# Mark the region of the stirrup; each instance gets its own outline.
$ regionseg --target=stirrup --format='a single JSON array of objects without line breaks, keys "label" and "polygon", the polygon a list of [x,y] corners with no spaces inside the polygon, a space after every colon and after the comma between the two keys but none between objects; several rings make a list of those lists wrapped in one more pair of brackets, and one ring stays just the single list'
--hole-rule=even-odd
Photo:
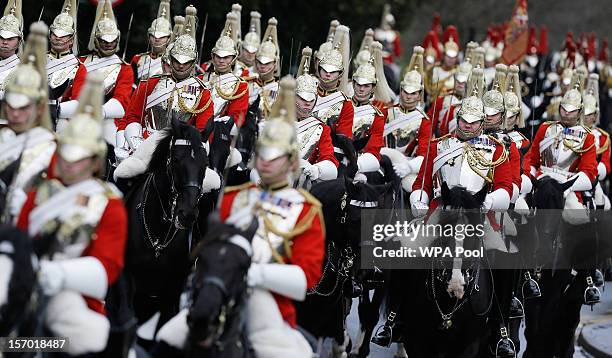
[{"label": "stirrup", "polygon": [[516,358],[516,348],[513,341],[509,338],[506,327],[500,327],[500,338],[496,344],[495,355],[496,358]]},{"label": "stirrup", "polygon": [[387,321],[383,325],[378,327],[375,332],[372,338],[371,337],[371,342],[377,345],[384,347],[389,348],[393,340],[393,331],[395,323],[394,321],[396,317],[396,312],[391,311],[388,316]]},{"label": "stirrup", "polygon": [[590,305],[592,310],[594,304],[599,303],[601,299],[601,294],[599,289],[595,286],[594,285],[593,280],[591,276],[587,276],[586,280],[588,285],[584,292],[584,304],[586,305]]},{"label": "stirrup", "polygon": [[525,281],[522,285],[522,292],[524,300],[541,297],[541,291],[538,283],[531,276],[530,272],[526,271],[524,275]]}]

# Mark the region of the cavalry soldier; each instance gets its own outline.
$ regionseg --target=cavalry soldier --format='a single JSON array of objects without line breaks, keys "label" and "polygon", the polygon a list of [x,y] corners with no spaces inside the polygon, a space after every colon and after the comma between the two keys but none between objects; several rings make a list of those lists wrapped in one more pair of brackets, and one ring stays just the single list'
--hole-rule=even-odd
[{"label": "cavalry soldier", "polygon": [[348,79],[349,53],[349,28],[340,24],[335,31],[335,35],[332,49],[324,54],[317,67],[315,66],[319,80],[317,102],[313,110],[312,115],[326,123],[330,126],[333,134],[340,134],[352,139],[352,132],[354,112],[353,104],[346,95]]},{"label": "cavalry soldier", "polygon": [[[122,60],[116,53],[118,51],[120,34],[114,15],[110,0],[99,1],[88,48],[92,53],[84,57],[80,57],[80,61],[84,64],[88,73],[95,72],[103,73],[104,79],[104,85],[105,101],[102,112],[105,119],[104,124],[104,138],[110,146],[115,146],[117,127],[121,118],[127,113],[132,92],[133,78],[133,72],[130,66]],[[71,100],[60,104],[58,117],[64,120],[58,122],[58,132],[65,124],[67,119],[73,117],[78,104],[78,100]]]},{"label": "cavalry soldier", "polygon": [[299,146],[298,150],[300,159],[300,166],[302,173],[300,180],[307,176],[311,181],[320,180],[330,180],[337,178],[339,163],[334,155],[334,151],[331,136],[331,131],[328,125],[317,118],[311,116],[312,110],[316,104],[318,81],[315,77],[309,74],[309,70],[312,51],[309,47],[303,48],[301,61],[296,82],[296,107],[297,129],[297,142]]},{"label": "cavalry soldier", "polygon": [[148,36],[150,51],[148,52],[135,55],[130,63],[134,72],[134,87],[135,89],[141,80],[163,73],[161,57],[164,53],[166,48],[171,41],[172,32],[173,28],[171,23],[170,4],[170,0],[162,0],[159,6],[157,18],[151,24],[148,30]]},{"label": "cavalry soldier", "polygon": [[255,66],[257,77],[249,82],[249,103],[253,103],[258,96],[260,98],[258,120],[266,120],[278,92],[278,77],[280,74],[280,50],[278,45],[277,30],[277,20],[273,17],[268,20],[268,25],[263,37],[264,41],[262,42],[256,55]]},{"label": "cavalry soldier", "polygon": [[230,12],[226,17],[226,22],[223,31],[213,47],[211,55],[211,61],[203,65],[204,74],[203,79],[208,85],[211,90],[214,106],[214,117],[230,116],[238,126],[245,118],[249,104],[248,100],[249,96],[248,84],[239,76],[235,75],[232,71],[238,55],[238,45],[236,27],[237,20],[235,14]]},{"label": "cavalry soldier", "polygon": [[[483,75],[482,69],[476,68],[472,73],[470,96],[463,101],[457,114],[458,124],[455,132],[432,141],[428,156],[421,167],[413,187],[413,191],[410,197],[411,206],[415,216],[419,216],[427,212],[428,208],[438,206],[443,182],[449,187],[462,186],[471,193],[475,193],[487,186],[488,192],[483,203],[484,210],[503,210],[508,209],[512,192],[512,172],[508,159],[508,154],[502,142],[496,138],[482,133],[484,125],[485,116],[483,103],[480,97]],[[470,165],[473,161],[477,162],[478,166]]]},{"label": "cavalry soldier", "polygon": [[22,4],[21,0],[9,0],[5,8],[2,18],[0,18],[0,100],[4,95],[6,79],[13,69],[20,63],[17,53],[22,44],[23,36]]},{"label": "cavalry soldier", "polygon": [[428,94],[433,98],[453,92],[454,88],[455,73],[458,62],[459,46],[459,42],[457,30],[454,25],[448,25],[443,35],[444,49],[442,63],[433,68],[431,77],[428,86]]},{"label": "cavalry soldier", "polygon": [[584,105],[584,109],[582,117],[582,124],[587,128],[589,128],[595,139],[596,152],[597,156],[597,183],[595,187],[595,193],[594,198],[596,207],[606,210],[610,210],[610,201],[603,191],[600,183],[608,177],[611,168],[610,161],[610,135],[604,130],[598,127],[600,114],[599,101],[599,75],[595,74],[590,74],[586,92],[583,99]]},{"label": "cavalry soldier", "polygon": [[382,110],[373,104],[372,97],[384,103],[390,103],[392,92],[389,87],[384,76],[382,46],[379,42],[373,42],[372,47],[372,56],[368,62],[359,66],[352,76],[353,93],[352,100],[354,108],[354,115],[352,133],[353,143],[358,155],[357,163],[359,175],[354,176],[358,180],[366,181],[365,173],[371,173],[380,170],[380,151],[384,144],[383,135],[387,114],[387,109]]},{"label": "cavalry soldier", "polygon": [[418,152],[417,148],[426,148],[426,144],[418,147],[418,143],[429,142],[429,133],[425,130],[419,130],[423,121],[429,121],[429,118],[422,109],[424,89],[423,62],[424,49],[419,46],[415,46],[406,74],[400,84],[399,103],[388,109],[387,122],[384,129],[385,148],[380,151],[390,158],[394,166],[396,173],[402,180],[402,187],[408,192],[412,192],[412,186],[423,160],[425,153]]},{"label": "cavalry soldier", "polygon": [[[76,55],[78,52],[78,42],[76,36],[76,30],[77,8],[76,0],[65,0],[61,13],[55,17],[50,27],[49,38],[50,48],[46,67],[49,87],[49,101],[53,108],[56,108],[59,103],[64,101],[77,99],[87,73],[85,66],[81,64]],[[52,111],[53,115],[58,111]]]},{"label": "cavalry soldier", "polygon": [[250,13],[250,17],[251,17],[249,30],[242,40],[240,53],[236,65],[235,73],[248,78],[256,76],[255,65],[255,57],[259,49],[261,42],[261,14],[255,10]]},{"label": "cavalry soldier", "polygon": [[117,147],[124,149],[122,157],[126,156],[128,150],[135,151],[145,138],[157,131],[166,128],[170,123],[170,118],[176,118],[193,125],[202,131],[208,121],[213,117],[214,109],[210,91],[201,76],[194,75],[195,62],[197,58],[197,46],[195,37],[196,8],[190,5],[186,10],[186,19],[182,34],[169,47],[168,61],[170,69],[169,73],[154,76],[147,80],[142,80],[135,93],[125,120],[120,124],[117,134]]},{"label": "cavalry soldier", "polygon": [[[254,289],[247,305],[247,332],[249,340],[258,356],[277,356],[310,357],[312,352],[302,336],[296,330],[296,314],[293,300],[304,300],[307,290],[312,288],[320,278],[324,252],[324,227],[320,203],[305,191],[291,188],[288,183],[288,176],[299,166],[297,137],[295,127],[295,82],[291,79],[283,79],[280,84],[280,92],[271,114],[259,138],[256,148],[256,167],[261,177],[261,185],[246,184],[239,187],[227,188],[220,210],[222,220],[243,230],[255,220],[259,223],[258,228],[252,239],[252,262],[248,275],[248,282]],[[276,307],[269,306],[270,302],[276,302]]]},{"label": "cavalry soldier", "polygon": [[0,173],[13,170],[12,181],[4,184],[7,188],[5,193],[6,203],[0,203],[0,207],[4,208],[0,222],[8,223],[11,217],[17,216],[26,198],[26,192],[33,187],[44,177],[56,147],[47,102],[47,86],[45,69],[48,27],[43,23],[39,22],[31,25],[22,63],[15,67],[6,84],[5,91],[5,96],[2,102],[2,116],[8,122],[0,127]]},{"label": "cavalry soldier", "polygon": [[562,183],[571,180],[575,180],[569,189],[571,193],[566,198],[565,207],[570,208],[579,201],[575,192],[582,192],[591,190],[597,177],[597,152],[594,135],[583,126],[579,124],[580,113],[583,108],[582,97],[580,90],[580,74],[575,72],[572,81],[572,87],[562,98],[559,108],[560,121],[545,122],[540,127],[534,138],[529,154],[530,175],[538,179],[544,176],[548,176]]},{"label": "cavalry soldier", "polygon": [[44,252],[39,252],[41,261],[38,276],[38,283],[45,295],[50,296],[45,312],[44,323],[53,336],[68,337],[67,352],[72,355],[101,352],[105,349],[111,325],[104,314],[103,302],[108,288],[117,279],[124,265],[124,250],[127,238],[127,215],[118,190],[113,185],[96,178],[104,166],[107,147],[103,135],[102,112],[103,75],[98,73],[88,75],[77,113],[58,136],[57,162],[54,169],[55,177],[49,177],[35,190],[29,193],[17,224],[19,228],[29,233],[41,247],[50,247]]}]

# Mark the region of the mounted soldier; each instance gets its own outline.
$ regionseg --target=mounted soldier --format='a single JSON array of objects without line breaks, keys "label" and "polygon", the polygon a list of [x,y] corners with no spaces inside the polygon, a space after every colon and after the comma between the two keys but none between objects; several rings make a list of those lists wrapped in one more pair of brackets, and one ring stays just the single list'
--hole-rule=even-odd
[{"label": "mounted soldier", "polygon": [[123,159],[129,151],[134,152],[144,139],[156,132],[167,127],[173,118],[177,118],[194,126],[201,131],[213,116],[214,106],[208,86],[203,79],[202,75],[196,76],[194,70],[197,57],[197,45],[195,40],[197,11],[195,7],[190,6],[186,8],[186,19],[182,33],[169,47],[167,58],[169,72],[154,76],[140,82],[134,95],[127,115],[118,128],[117,137],[117,148],[123,148]]},{"label": "mounted soldier", "polygon": [[15,67],[20,63],[18,55],[23,46],[23,28],[24,26],[22,12],[22,0],[9,0],[4,10],[3,16],[0,19],[0,99],[4,98],[5,84],[8,76]]},{"label": "mounted soldier", "polygon": [[55,177],[47,177],[38,188],[29,193],[17,224],[20,229],[27,231],[41,249],[38,282],[43,293],[49,298],[44,315],[44,324],[53,336],[68,337],[66,351],[72,355],[101,352],[105,349],[110,329],[109,320],[105,317],[103,301],[108,288],[118,277],[123,265],[125,244],[127,236],[127,216],[118,190],[113,185],[96,178],[103,170],[107,147],[103,136],[102,113],[103,78],[101,74],[95,73],[88,76],[76,114],[58,136],[57,161],[54,168]]},{"label": "mounted soldier", "polygon": [[162,62],[161,58],[171,41],[173,27],[171,21],[170,0],[161,0],[158,10],[157,17],[151,24],[147,31],[150,51],[134,55],[130,63],[134,72],[134,88],[136,88],[141,81],[163,73]]}]

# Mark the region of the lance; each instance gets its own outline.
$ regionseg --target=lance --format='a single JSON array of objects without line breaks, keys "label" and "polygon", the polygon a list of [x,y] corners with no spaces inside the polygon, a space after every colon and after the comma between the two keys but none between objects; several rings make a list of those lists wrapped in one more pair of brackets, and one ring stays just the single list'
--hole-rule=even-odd
[{"label": "lance", "polygon": [[43,12],[44,14],[44,10],[45,8],[43,3],[43,5],[39,15],[38,20],[40,22],[42,18]]},{"label": "lance", "polygon": [[126,52],[128,47],[131,30],[133,18],[134,13],[132,11],[132,14],[131,14],[128,26],[128,30],[126,36],[126,40],[124,45],[124,49],[122,57],[122,60],[125,61]]}]

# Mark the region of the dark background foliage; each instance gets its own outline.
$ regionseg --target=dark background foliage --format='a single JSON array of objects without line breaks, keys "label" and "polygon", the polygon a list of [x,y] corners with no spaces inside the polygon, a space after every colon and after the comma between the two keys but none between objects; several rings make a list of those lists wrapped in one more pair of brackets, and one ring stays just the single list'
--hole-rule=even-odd
[{"label": "dark background foliage", "polygon": [[[279,22],[279,38],[283,60],[283,73],[287,73],[290,60],[295,65],[302,47],[307,45],[316,49],[325,38],[330,20],[336,18],[351,28],[353,52],[358,47],[364,32],[369,27],[375,28],[380,22],[382,8],[385,3],[390,3],[397,22],[396,28],[401,31],[404,54],[401,62],[405,63],[409,57],[411,47],[420,43],[430,27],[432,15],[435,11],[440,12],[443,26],[452,23],[458,26],[462,45],[471,39],[483,40],[488,23],[498,23],[509,20],[515,0],[468,0],[464,1],[448,0],[345,0],[341,1],[327,0],[247,0],[240,2],[243,6],[242,17],[242,34],[248,31],[249,11],[256,10],[262,13],[262,33],[269,17],[275,16]],[[530,24],[549,26],[549,47],[557,48],[569,29],[577,35],[583,31],[595,31],[599,38],[608,36],[612,30],[612,11],[610,0],[577,1],[573,0],[530,0],[529,5]],[[147,47],[146,31],[157,12],[158,0],[125,0],[114,8],[122,32],[120,56],[124,52],[129,19],[133,13],[133,21],[126,56],[128,62],[133,54],[146,51]],[[207,60],[210,56],[210,51],[219,35],[225,20],[225,15],[236,1],[224,0],[172,0],[172,15],[183,14],[185,6],[192,4],[197,8],[199,17],[198,36],[200,36],[206,15],[208,15],[202,59]],[[26,25],[37,19],[44,5],[42,19],[49,25],[60,10],[63,0],[22,0]],[[85,52],[96,8],[87,0],[79,0],[79,48]],[[0,4],[3,8],[8,0],[0,0]]]}]

